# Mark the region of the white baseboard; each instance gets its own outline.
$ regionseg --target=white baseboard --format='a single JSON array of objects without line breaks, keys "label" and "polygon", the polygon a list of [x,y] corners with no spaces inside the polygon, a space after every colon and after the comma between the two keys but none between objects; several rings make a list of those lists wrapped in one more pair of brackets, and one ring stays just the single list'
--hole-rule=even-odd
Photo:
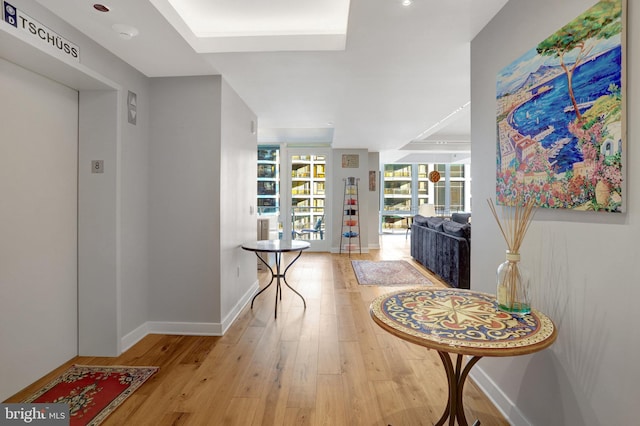
[{"label": "white baseboard", "polygon": [[181,322],[174,322],[153,321],[147,322],[149,334],[187,335],[218,336],[222,336],[222,327],[220,323]]},{"label": "white baseboard", "polygon": [[509,423],[511,426],[530,426],[530,423],[513,402],[509,398],[484,371],[479,365],[476,365],[474,369],[470,372],[470,376],[478,386],[494,404]]},{"label": "white baseboard", "polygon": [[252,298],[259,290],[259,283],[257,279],[252,286],[245,293],[239,300],[229,313],[223,320],[221,325],[222,329],[222,334],[226,333],[226,332],[233,323],[244,308],[249,302]]},{"label": "white baseboard", "polygon": [[259,288],[259,284],[257,280],[245,293],[221,323],[180,322],[158,321],[148,321],[121,338],[121,354],[129,349],[149,334],[188,335],[217,336],[221,336],[228,330],[242,310]]},{"label": "white baseboard", "polygon": [[[331,247],[329,252],[333,254],[340,254],[340,248],[338,247]],[[361,249],[362,254],[369,253],[369,249],[372,247],[371,245],[367,247],[362,247],[362,251]],[[360,254],[360,249],[356,249],[351,251],[351,253],[356,254]],[[348,254],[348,251],[342,250],[342,254]]]},{"label": "white baseboard", "polygon": [[132,347],[138,342],[144,338],[145,336],[149,334],[148,322],[146,322],[141,325],[123,337],[121,339],[121,343],[120,347],[121,351],[120,354],[123,353]]}]

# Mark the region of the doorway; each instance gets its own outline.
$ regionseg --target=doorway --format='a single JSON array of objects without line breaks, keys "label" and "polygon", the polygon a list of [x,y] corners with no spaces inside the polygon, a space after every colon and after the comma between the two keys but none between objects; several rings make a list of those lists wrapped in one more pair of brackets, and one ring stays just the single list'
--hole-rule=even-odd
[{"label": "doorway", "polygon": [[310,242],[312,251],[329,251],[330,243],[330,237],[328,233],[330,229],[330,191],[328,175],[330,168],[330,150],[325,148],[287,148],[285,170],[288,170],[286,182],[287,193],[283,191],[283,204],[282,215],[284,232],[296,239],[306,240]]}]

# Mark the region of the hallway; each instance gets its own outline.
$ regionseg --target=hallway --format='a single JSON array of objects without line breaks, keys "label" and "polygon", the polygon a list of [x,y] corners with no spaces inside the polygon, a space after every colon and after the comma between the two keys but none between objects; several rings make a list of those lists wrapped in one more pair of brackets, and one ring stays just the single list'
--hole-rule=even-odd
[{"label": "hallway", "polygon": [[[218,337],[149,335],[119,358],[77,358],[67,363],[96,364],[159,365],[161,370],[105,421],[104,425],[320,425],[392,425],[397,426],[432,425],[438,420],[446,404],[446,378],[437,353],[395,338],[374,324],[369,316],[368,307],[373,297],[388,291],[390,287],[361,286],[356,282],[350,259],[380,260],[403,259],[410,261],[409,243],[404,234],[386,234],[381,237],[381,249],[353,256],[305,252],[291,270],[288,281],[307,299],[307,310],[303,309],[301,299],[284,287],[277,320],[273,319],[273,289],[256,299],[253,311],[247,306],[227,333]],[[470,422],[478,418],[485,426],[509,424],[470,380],[465,389],[466,415]],[[46,376],[35,385],[10,399],[16,402],[50,379]],[[436,285],[442,285],[418,265],[416,266]],[[260,273],[260,281],[264,284],[268,274]]]}]

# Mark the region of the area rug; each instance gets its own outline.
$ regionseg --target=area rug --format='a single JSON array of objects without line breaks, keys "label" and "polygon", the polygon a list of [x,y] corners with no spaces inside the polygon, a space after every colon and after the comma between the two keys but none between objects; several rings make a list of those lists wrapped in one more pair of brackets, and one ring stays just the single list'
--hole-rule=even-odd
[{"label": "area rug", "polygon": [[408,262],[403,260],[377,261],[372,261],[352,260],[352,265],[359,284],[364,285],[378,285],[382,286],[401,285],[433,285],[430,281]]},{"label": "area rug", "polygon": [[74,365],[23,402],[28,403],[68,403],[70,407],[70,426],[98,425],[157,371],[158,367],[102,366]]}]

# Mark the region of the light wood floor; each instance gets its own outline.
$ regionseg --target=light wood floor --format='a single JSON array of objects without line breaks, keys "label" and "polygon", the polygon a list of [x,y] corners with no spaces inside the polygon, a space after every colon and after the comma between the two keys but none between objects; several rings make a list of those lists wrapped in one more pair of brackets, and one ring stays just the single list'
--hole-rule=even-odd
[{"label": "light wood floor", "polygon": [[[369,318],[368,305],[375,296],[398,288],[358,286],[350,263],[351,259],[389,260],[404,259],[413,262],[409,254],[409,242],[403,234],[383,235],[380,249],[367,254],[343,255],[305,252],[288,274],[288,281],[307,299],[307,310],[303,309],[302,301],[285,286],[277,320],[273,316],[275,292],[270,289],[256,300],[253,311],[247,306],[226,334],[220,337],[149,335],[118,358],[77,357],[6,401],[18,403],[74,363],[102,365],[153,365],[161,367],[159,372],[138,390],[105,421],[103,425],[379,425],[407,426],[433,424],[439,419],[446,404],[446,378],[437,352],[401,340],[382,330]],[[465,386],[465,411],[470,424],[478,418],[484,426],[509,424],[470,379]],[[418,264],[413,263],[437,285],[443,285]],[[261,283],[266,283],[266,273],[260,273]]]}]

